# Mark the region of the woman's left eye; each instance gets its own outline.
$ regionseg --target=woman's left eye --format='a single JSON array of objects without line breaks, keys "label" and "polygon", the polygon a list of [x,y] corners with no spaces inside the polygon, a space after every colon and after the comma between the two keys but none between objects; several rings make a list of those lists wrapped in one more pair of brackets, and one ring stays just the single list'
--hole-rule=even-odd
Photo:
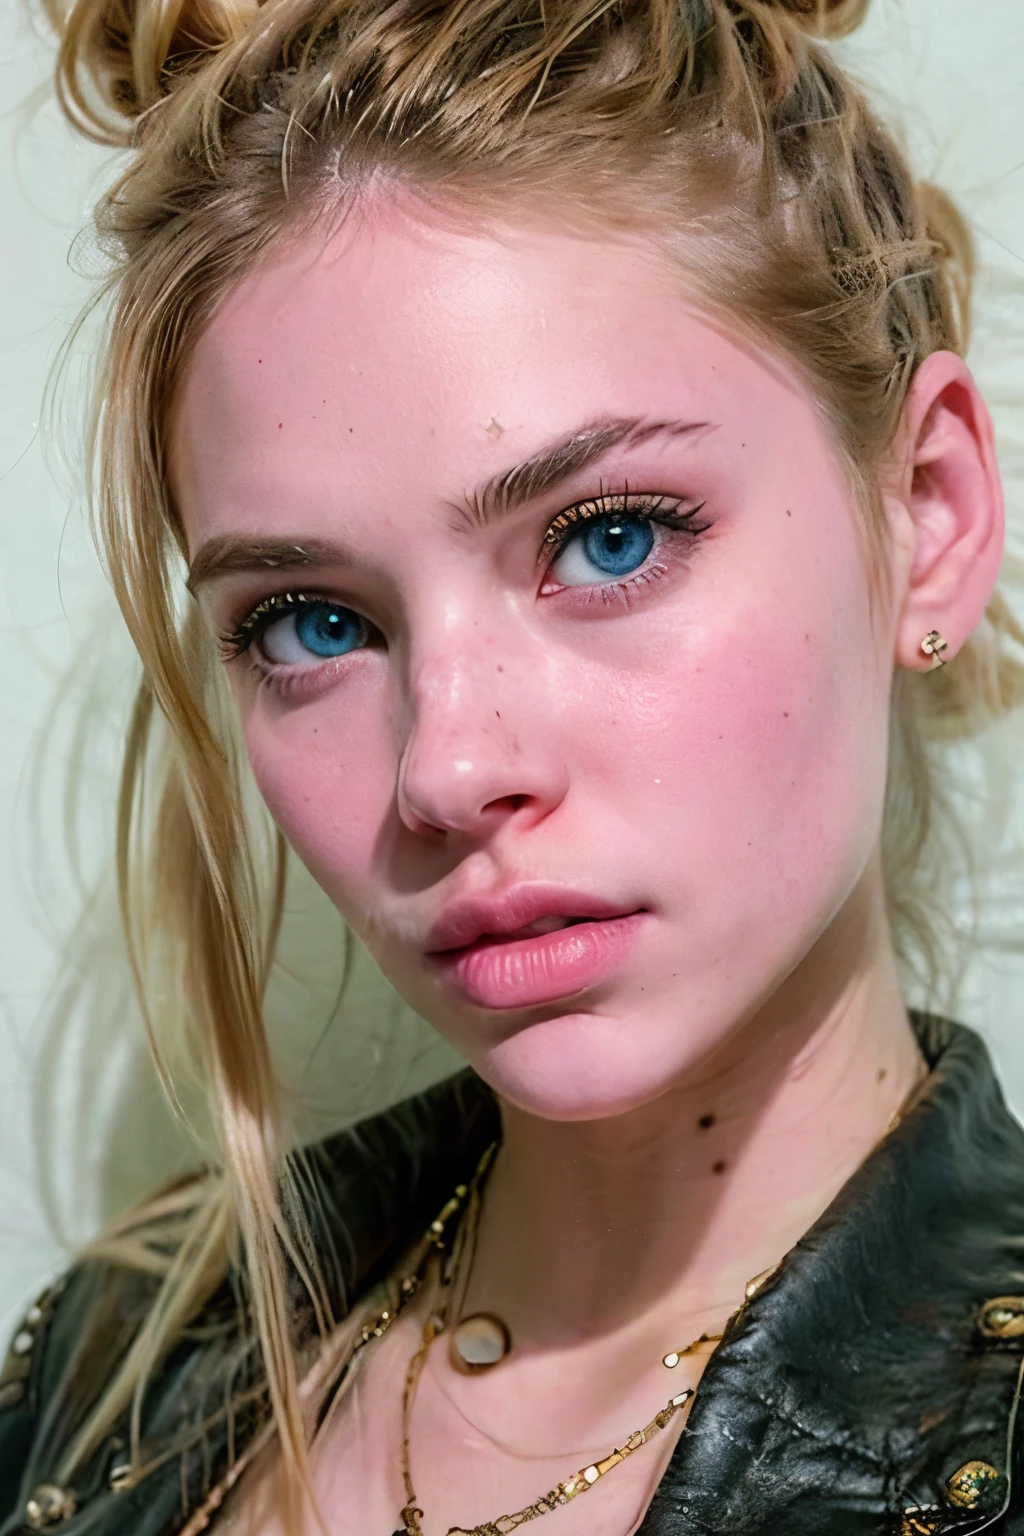
[{"label": "woman's left eye", "polygon": [[611,513],[594,517],[568,539],[549,567],[549,574],[562,586],[581,586],[621,579],[641,569],[656,544],[655,526],[649,517]]},{"label": "woman's left eye", "polygon": [[661,572],[659,567],[647,565],[652,554],[668,545],[681,553],[711,526],[703,516],[704,502],[686,503],[670,496],[625,494],[604,496],[567,508],[554,519],[545,536],[545,548],[550,552],[543,591],[585,586],[622,589],[632,584],[630,578],[643,579],[643,573]]}]

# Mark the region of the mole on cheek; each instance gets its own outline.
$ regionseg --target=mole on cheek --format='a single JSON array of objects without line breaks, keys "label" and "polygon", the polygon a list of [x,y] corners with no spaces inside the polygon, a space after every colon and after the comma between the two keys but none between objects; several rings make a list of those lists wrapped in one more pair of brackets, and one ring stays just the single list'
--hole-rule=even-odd
[{"label": "mole on cheek", "polygon": [[713,1173],[716,1175],[720,1175],[725,1173],[727,1169],[727,1162],[723,1160],[718,1160],[713,1165]]},{"label": "mole on cheek", "polygon": [[707,1130],[713,1127],[715,1123],[715,1116],[711,1112],[700,1117],[698,1125],[701,1130]]}]

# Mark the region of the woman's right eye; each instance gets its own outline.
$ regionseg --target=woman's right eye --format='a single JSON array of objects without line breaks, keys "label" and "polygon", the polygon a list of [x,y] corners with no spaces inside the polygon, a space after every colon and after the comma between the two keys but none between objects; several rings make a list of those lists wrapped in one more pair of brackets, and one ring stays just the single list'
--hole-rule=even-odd
[{"label": "woman's right eye", "polygon": [[252,649],[258,651],[260,658],[274,666],[311,667],[364,647],[369,643],[371,631],[368,621],[355,611],[328,600],[286,594],[268,600],[252,611],[233,634],[224,637],[225,656],[230,659]]},{"label": "woman's right eye", "polygon": [[266,659],[277,664],[294,665],[334,658],[365,646],[369,638],[369,626],[364,618],[350,609],[323,602],[317,602],[302,606],[267,626],[260,639],[260,647]]}]

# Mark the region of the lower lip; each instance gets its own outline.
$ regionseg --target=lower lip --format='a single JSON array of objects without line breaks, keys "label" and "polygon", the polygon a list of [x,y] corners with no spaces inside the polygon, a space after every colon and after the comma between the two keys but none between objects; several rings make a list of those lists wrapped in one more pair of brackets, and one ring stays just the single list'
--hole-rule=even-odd
[{"label": "lower lip", "polygon": [[592,987],[608,977],[625,956],[646,914],[640,912],[621,917],[584,922],[540,936],[503,942],[487,941],[432,957],[446,982],[471,1003],[490,1010],[530,1007],[550,1003]]}]

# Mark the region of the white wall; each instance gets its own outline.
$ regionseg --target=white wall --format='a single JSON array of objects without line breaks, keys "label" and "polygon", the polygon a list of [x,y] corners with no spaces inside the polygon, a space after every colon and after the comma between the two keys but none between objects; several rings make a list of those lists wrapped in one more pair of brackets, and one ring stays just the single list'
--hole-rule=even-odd
[{"label": "white wall", "polygon": [[[0,578],[0,1336],[27,1295],[65,1261],[66,1244],[90,1232],[103,1215],[139,1193],[189,1153],[154,1089],[120,956],[109,880],[102,879],[111,834],[117,735],[130,691],[131,661],[104,589],[73,492],[74,470],[56,480],[44,463],[37,429],[46,374],[90,285],[68,263],[68,251],[109,168],[111,157],[72,138],[50,102],[32,107],[27,94],[47,77],[48,53],[17,0],[0,2]],[[1017,0],[877,0],[869,25],[845,50],[891,117],[904,123],[918,166],[956,194],[975,222],[984,258],[974,361],[994,410],[1012,503],[1024,501],[1024,85],[1024,9]],[[454,1059],[382,986],[359,955],[341,1016],[331,1019],[344,949],[339,927],[301,873],[294,882],[285,950],[291,973],[280,978],[273,998],[311,1134],[445,1071]],[[961,1012],[991,1038],[1014,1102],[1024,1110],[1024,1048],[1016,1027],[1024,991],[1024,964],[1006,944],[1024,913],[1024,885],[1008,863],[986,906],[986,951],[970,978]],[[101,880],[98,906],[75,951],[85,994],[62,1033],[52,1014],[59,944],[79,913],[83,881]],[[77,858],[63,847],[62,781],[71,762],[78,772],[86,815]],[[87,736],[77,737],[75,711],[54,712],[57,682],[70,671],[73,695],[88,704]],[[86,242],[78,242],[75,262],[96,265]]]}]

